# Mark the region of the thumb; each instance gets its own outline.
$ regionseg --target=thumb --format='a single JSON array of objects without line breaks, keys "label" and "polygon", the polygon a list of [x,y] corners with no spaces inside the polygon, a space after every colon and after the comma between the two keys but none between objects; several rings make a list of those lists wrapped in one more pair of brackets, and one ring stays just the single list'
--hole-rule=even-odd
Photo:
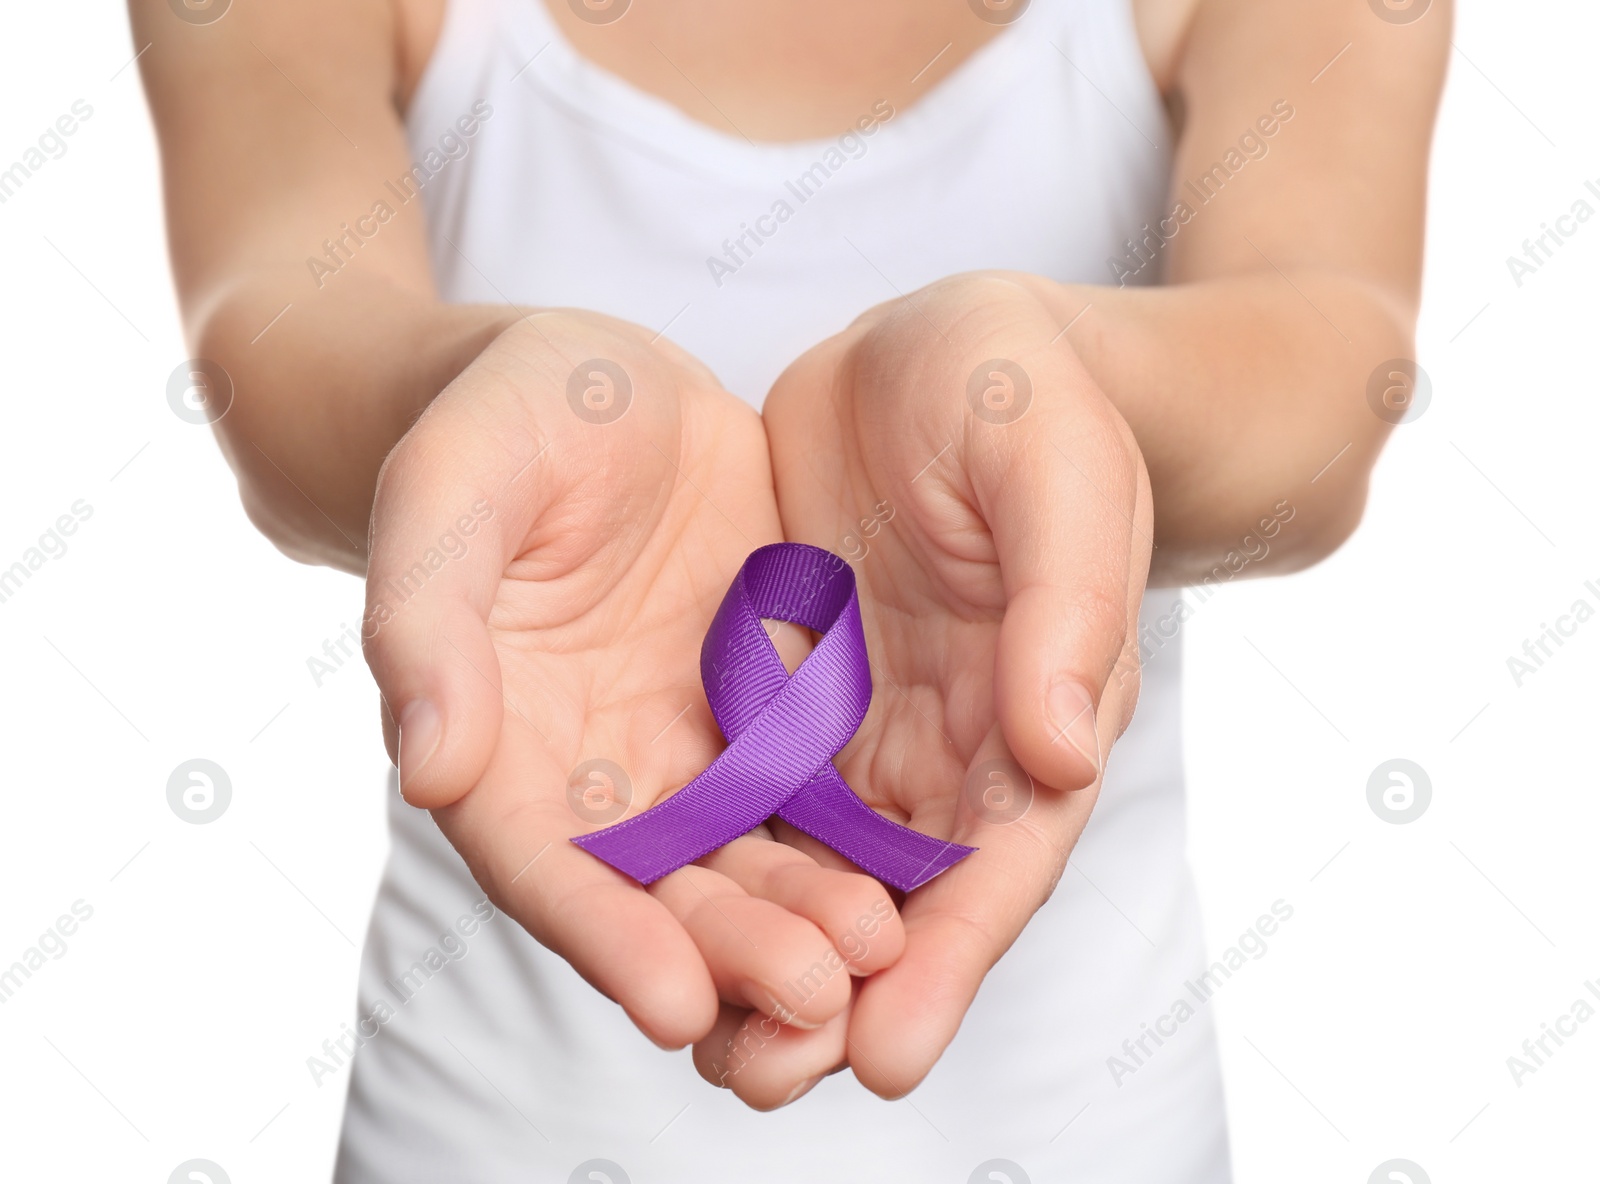
[{"label": "thumb", "polygon": [[372,521],[362,645],[399,740],[391,753],[399,767],[401,793],[412,805],[433,809],[454,803],[481,779],[497,743],[503,715],[501,671],[486,625],[506,563],[517,499],[510,491],[509,475],[521,464],[505,441],[475,430],[453,431],[454,408],[436,403],[387,459],[378,481]]},{"label": "thumb", "polygon": [[[507,710],[526,720],[515,700],[506,697],[488,622],[509,566],[527,544],[536,525],[546,526],[563,563],[590,571],[589,584],[599,584],[604,567],[590,562],[599,547],[622,540],[636,549],[649,532],[647,517],[634,512],[621,530],[594,505],[630,507],[643,504],[662,487],[657,465],[676,450],[679,429],[678,368],[664,361],[642,329],[581,314],[546,313],[506,331],[437,397],[389,455],[378,477],[370,534],[364,648],[398,736],[395,755],[403,797],[414,805],[436,810],[457,801],[481,780],[497,747]],[[605,408],[590,405],[587,387],[604,381]]]},{"label": "thumb", "polygon": [[[997,715],[1009,749],[1032,775],[1059,789],[1081,789],[1096,781],[1133,700],[1116,673],[1128,637],[1134,634],[1150,549],[1150,498],[1143,464],[1130,433],[1096,390],[1061,398],[1042,383],[1036,389],[1034,416],[1009,424],[976,423],[976,428],[994,434],[977,486],[997,552],[1007,600],[996,656],[995,687]],[[1047,376],[1057,385],[1087,383],[1087,376],[1065,371]]]}]

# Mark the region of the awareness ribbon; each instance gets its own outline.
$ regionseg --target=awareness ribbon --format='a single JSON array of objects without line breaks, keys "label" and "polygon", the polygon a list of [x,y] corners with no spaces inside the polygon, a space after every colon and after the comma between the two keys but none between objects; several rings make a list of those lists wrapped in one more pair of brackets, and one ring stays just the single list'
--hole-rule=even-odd
[{"label": "awareness ribbon", "polygon": [[[736,575],[706,635],[701,652],[701,676],[712,712],[729,745],[707,768],[675,794],[633,818],[571,841],[645,885],[740,837],[775,814],[840,853],[883,882],[909,892],[964,858],[973,848],[927,836],[877,814],[854,793],[832,764],[832,757],[851,739],[865,716],[871,696],[871,678],[853,570],[845,561],[820,547],[781,542],[754,550]],[[790,676],[762,623],[763,617],[800,624],[822,634],[819,643]]]}]

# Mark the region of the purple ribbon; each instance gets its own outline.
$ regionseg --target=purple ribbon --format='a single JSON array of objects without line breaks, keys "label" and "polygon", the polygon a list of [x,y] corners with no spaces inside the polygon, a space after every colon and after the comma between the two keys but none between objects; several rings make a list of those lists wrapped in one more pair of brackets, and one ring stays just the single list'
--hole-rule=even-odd
[{"label": "purple ribbon", "polygon": [[[871,696],[871,678],[853,569],[837,555],[806,544],[778,543],[753,551],[734,579],[705,637],[700,671],[712,713],[730,744],[706,769],[678,792],[636,817],[571,841],[646,885],[741,836],[775,815],[834,849],[883,882],[909,892],[967,856],[973,848],[933,838],[880,816],[857,797],[832,764],[832,757],[851,739],[865,716]],[[762,624],[763,617],[801,624],[823,635],[791,677]]]}]

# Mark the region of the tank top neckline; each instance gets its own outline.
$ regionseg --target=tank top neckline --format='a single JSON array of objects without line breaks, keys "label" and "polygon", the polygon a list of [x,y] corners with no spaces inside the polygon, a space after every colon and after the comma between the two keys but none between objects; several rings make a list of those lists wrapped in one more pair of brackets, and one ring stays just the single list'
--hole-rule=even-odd
[{"label": "tank top neckline", "polygon": [[[636,146],[688,168],[736,179],[769,180],[775,170],[808,164],[849,135],[849,128],[834,135],[801,140],[751,142],[738,133],[708,125],[579,53],[541,0],[449,0],[441,35],[411,103],[413,112],[433,109],[432,96],[457,61],[470,62],[486,31],[503,38],[516,62],[509,68],[515,84],[529,86],[581,122],[633,142]],[[1080,21],[1061,21],[1054,0],[1033,0],[1030,10],[973,53],[909,105],[882,122],[894,125],[897,152],[920,155],[950,141],[993,112],[1016,82],[1021,68],[1040,65],[1046,54],[1063,69],[1075,68],[1059,43],[1077,33]],[[1130,47],[1141,75],[1150,78],[1136,43]],[[872,109],[861,112],[862,119],[873,119]],[[1133,36],[1130,15],[1125,35]]]}]

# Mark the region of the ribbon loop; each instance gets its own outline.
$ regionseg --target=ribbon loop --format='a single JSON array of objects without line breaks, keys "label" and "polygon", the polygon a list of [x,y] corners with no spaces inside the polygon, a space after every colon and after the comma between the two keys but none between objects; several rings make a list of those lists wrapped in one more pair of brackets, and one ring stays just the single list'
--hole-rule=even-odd
[{"label": "ribbon loop", "polygon": [[[822,548],[783,542],[753,551],[736,576],[707,633],[701,655],[702,680],[712,712],[730,745],[700,774],[672,796],[634,818],[571,841],[646,885],[750,831],[775,814],[836,850],[884,882],[910,892],[974,850],[899,825],[871,810],[850,788],[831,763],[863,721],[871,698],[871,680],[854,574],[846,562]],[[822,634],[816,647],[790,676],[762,624],[763,617],[800,624]]]}]

